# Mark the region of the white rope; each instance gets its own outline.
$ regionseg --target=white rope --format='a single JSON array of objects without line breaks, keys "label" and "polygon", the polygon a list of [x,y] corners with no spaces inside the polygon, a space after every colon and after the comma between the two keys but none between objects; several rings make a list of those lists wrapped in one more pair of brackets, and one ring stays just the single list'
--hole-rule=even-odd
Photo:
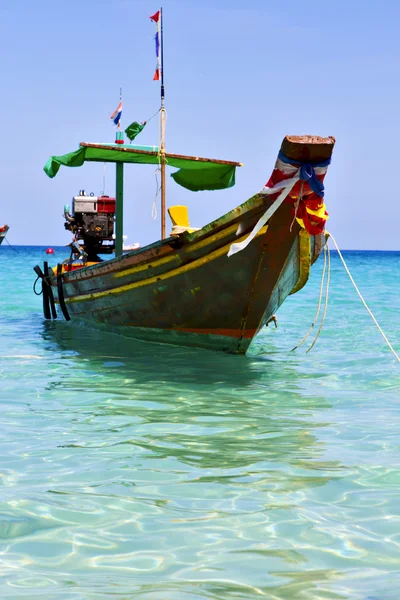
[{"label": "white rope", "polygon": [[[280,194],[273,204],[268,208],[264,214],[255,225],[252,231],[244,241],[239,243],[234,243],[231,245],[227,255],[229,257],[238,252],[242,251],[254,238],[264,225],[274,214],[287,197],[291,190],[300,178],[300,169],[298,169],[293,177],[279,182],[270,188],[264,188],[261,192],[261,194],[269,195],[277,193],[277,191],[282,190]],[[238,230],[235,234],[239,235],[240,224]]]},{"label": "white rope", "polygon": [[344,267],[354,287],[364,306],[370,315],[382,336],[390,349],[398,361],[400,363],[400,358],[393,348],[385,334],[371,311],[367,305],[354,281],[354,280],[341,253],[339,248],[333,236],[329,233],[330,238],[331,238],[342,261]]},{"label": "white rope", "polygon": [[[158,181],[158,173],[161,173],[161,147],[163,140],[165,136],[165,131],[167,119],[167,113],[166,109],[162,106],[151,118],[162,111],[165,116],[165,120],[160,119],[159,142],[158,157],[158,166],[155,171],[156,185],[156,191],[152,207],[152,217],[154,221],[157,217],[157,199],[159,194],[161,190],[161,186]],[[168,162],[164,159],[166,164]]]},{"label": "white rope", "polygon": [[[165,118],[164,119],[160,118],[160,131],[159,148],[161,149],[162,145],[163,147],[165,143],[165,132],[167,123],[168,113],[167,115],[167,110],[163,107],[158,111],[163,113]],[[165,150],[165,147],[162,148]]]},{"label": "white rope", "polygon": [[[283,162],[278,158],[275,165],[276,169],[292,177],[280,181],[271,187],[264,187],[259,194],[272,195],[282,190],[278,197],[259,220],[250,234],[242,243],[235,243],[231,245],[227,255],[229,257],[238,252],[243,251],[254,238],[267,221],[272,217],[286,198],[294,186],[300,179],[300,175],[301,169],[295,166]],[[327,166],[323,167],[314,167],[314,171],[316,175],[324,175],[327,171]],[[240,236],[240,224],[236,234]],[[301,196],[303,192],[303,188],[301,188]]]},{"label": "white rope", "polygon": [[328,269],[326,285],[325,296],[325,302],[324,309],[319,328],[313,342],[306,352],[307,354],[311,350],[317,341],[322,330],[323,325],[325,320],[327,310],[329,293],[330,275],[331,274],[330,267],[330,250],[327,242],[326,244],[328,259]]},{"label": "white rope", "polygon": [[326,243],[323,248],[324,252],[324,261],[321,279],[320,290],[317,310],[313,321],[308,330],[300,342],[296,346],[291,349],[291,352],[295,351],[298,348],[304,343],[310,334],[318,319],[320,311],[323,293],[323,287],[325,276],[326,267],[327,261],[326,257],[327,255]]}]

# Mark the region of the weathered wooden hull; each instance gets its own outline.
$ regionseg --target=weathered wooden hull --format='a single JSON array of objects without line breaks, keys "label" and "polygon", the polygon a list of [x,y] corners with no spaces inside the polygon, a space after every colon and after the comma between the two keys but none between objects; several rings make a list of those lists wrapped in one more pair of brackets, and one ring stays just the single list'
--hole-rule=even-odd
[{"label": "weathered wooden hull", "polygon": [[[195,233],[176,238],[171,238],[115,259],[68,273],[63,274],[63,291],[67,310],[72,320],[88,319],[136,338],[159,342],[201,347],[239,354],[244,354],[254,336],[269,320],[295,286],[300,277],[299,225],[295,224],[289,229],[293,218],[291,205],[284,205],[245,250],[230,257],[226,256],[230,245],[237,240],[236,232],[240,221],[247,235],[265,210],[266,199],[256,196],[240,208]],[[322,245],[313,243],[310,238],[310,261],[315,259]],[[58,302],[57,278],[52,276],[51,280],[54,297]]]},{"label": "weathered wooden hull", "polygon": [[228,251],[232,243],[245,239],[265,212],[275,201],[273,197],[260,193],[227,214],[197,231],[168,238],[111,260],[57,275],[54,268],[49,279],[54,298],[58,303],[60,291],[65,301],[65,312],[72,322],[90,321],[106,329],[149,341],[198,347],[244,355],[254,337],[276,312],[288,295],[300,289],[307,282],[310,266],[317,258],[325,242],[325,235],[309,235],[293,218],[293,202],[283,203],[245,249],[228,257]]}]

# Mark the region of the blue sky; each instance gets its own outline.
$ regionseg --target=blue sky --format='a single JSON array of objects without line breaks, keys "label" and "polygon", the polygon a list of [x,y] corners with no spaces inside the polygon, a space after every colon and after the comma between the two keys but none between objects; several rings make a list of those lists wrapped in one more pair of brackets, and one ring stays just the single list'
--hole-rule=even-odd
[{"label": "blue sky", "polygon": [[[164,65],[168,119],[166,145],[171,152],[241,161],[245,166],[237,171],[237,186],[226,191],[190,193],[168,179],[167,205],[188,203],[192,226],[201,226],[229,211],[259,190],[268,179],[284,134],[335,135],[337,143],[326,181],[326,202],[330,218],[327,226],[343,249],[400,249],[400,203],[396,184],[399,129],[400,44],[399,40],[400,4],[394,0],[317,2],[313,0],[276,2],[265,0],[164,0]],[[63,245],[70,242],[70,233],[63,230],[63,207],[81,188],[98,194],[103,188],[103,164],[90,164],[78,169],[62,169],[53,181],[42,172],[48,156],[76,150],[80,141],[114,142],[114,130],[109,115],[117,107],[122,86],[124,107],[122,125],[147,119],[159,109],[160,85],[152,80],[155,66],[154,27],[149,18],[160,6],[152,0],[94,0],[28,1],[0,0],[0,48],[2,59],[1,93],[3,130],[0,161],[2,172],[2,196],[0,222],[12,226],[7,238],[11,244]],[[129,242],[151,243],[160,237],[160,215],[155,222],[150,214],[156,190],[154,167],[133,165],[126,168],[124,230]],[[154,118],[136,140],[141,144],[158,144],[158,121]],[[106,193],[114,196],[114,174],[111,164],[106,169]]]}]

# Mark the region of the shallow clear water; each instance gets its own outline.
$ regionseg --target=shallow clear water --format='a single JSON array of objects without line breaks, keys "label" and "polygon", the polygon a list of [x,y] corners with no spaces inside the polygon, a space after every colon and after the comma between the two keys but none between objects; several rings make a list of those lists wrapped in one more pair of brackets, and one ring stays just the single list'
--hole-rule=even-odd
[{"label": "shallow clear water", "polygon": [[[295,354],[288,351],[303,337],[314,317],[318,299],[322,260],[318,261],[306,288],[288,299],[278,314],[279,329],[267,328],[255,340],[247,357],[235,357],[206,351],[137,342],[62,322],[43,322],[41,299],[32,293],[33,267],[47,258],[42,247],[0,247],[0,325],[2,333],[0,355],[0,597],[54,600],[106,599],[177,600],[271,598],[289,600],[339,599],[386,600],[400,596],[400,494],[399,447],[400,419],[400,368],[361,304],[336,254],[332,255],[332,276],[327,317],[319,341],[308,355],[306,343]],[[400,253],[347,252],[343,253],[364,297],[399,354],[400,350]],[[64,258],[65,249],[56,248],[54,262]]]}]

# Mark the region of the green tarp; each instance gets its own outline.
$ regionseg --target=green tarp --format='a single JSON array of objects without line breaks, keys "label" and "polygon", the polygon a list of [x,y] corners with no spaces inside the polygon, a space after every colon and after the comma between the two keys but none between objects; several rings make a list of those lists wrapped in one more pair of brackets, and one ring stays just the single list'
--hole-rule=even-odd
[{"label": "green tarp", "polygon": [[[119,162],[157,165],[161,161],[158,152],[158,148],[146,146],[135,146],[126,144],[122,147],[112,144],[98,144],[102,147],[88,146],[82,146],[76,151],[60,156],[51,156],[43,169],[50,178],[54,177],[58,172],[60,166],[77,167],[81,166],[86,162]],[[180,169],[171,174],[176,183],[192,191],[225,189],[235,185],[235,164],[222,164],[192,159],[174,157],[166,153],[166,165]],[[146,150],[146,153],[135,152],[135,150]]]},{"label": "green tarp", "polygon": [[[196,168],[182,168],[170,175],[176,183],[191,191],[214,190],[225,189],[235,185],[235,167],[224,165],[216,165],[212,163],[197,163]],[[176,166],[172,164],[168,161],[171,166]]]}]

